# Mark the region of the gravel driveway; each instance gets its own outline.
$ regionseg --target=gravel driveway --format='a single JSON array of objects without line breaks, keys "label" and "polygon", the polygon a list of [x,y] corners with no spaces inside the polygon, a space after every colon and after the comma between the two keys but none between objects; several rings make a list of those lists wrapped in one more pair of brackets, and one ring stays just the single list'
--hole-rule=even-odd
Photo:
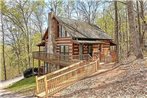
[{"label": "gravel driveway", "polygon": [[18,81],[22,80],[24,78],[23,74],[22,76],[19,76],[9,80],[4,81],[0,81],[0,89],[6,88],[7,87]]},{"label": "gravel driveway", "polygon": [[37,97],[29,96],[25,96],[15,93],[13,93],[9,91],[4,90],[0,90],[0,98],[35,98]]}]

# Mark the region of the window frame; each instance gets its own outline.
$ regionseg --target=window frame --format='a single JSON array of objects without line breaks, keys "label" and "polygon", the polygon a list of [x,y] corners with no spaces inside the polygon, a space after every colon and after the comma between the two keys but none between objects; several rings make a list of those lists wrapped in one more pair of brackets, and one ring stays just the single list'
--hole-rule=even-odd
[{"label": "window frame", "polygon": [[59,25],[59,37],[69,37],[69,35],[62,25]]},{"label": "window frame", "polygon": [[[67,55],[69,55],[69,46],[67,45],[61,45],[60,48],[60,54]],[[62,50],[63,50],[63,51],[62,52]]]}]

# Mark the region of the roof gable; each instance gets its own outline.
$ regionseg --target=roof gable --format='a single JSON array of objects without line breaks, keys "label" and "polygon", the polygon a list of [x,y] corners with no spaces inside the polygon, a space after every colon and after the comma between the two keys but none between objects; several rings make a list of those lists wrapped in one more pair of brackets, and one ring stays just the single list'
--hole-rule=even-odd
[{"label": "roof gable", "polygon": [[77,38],[86,38],[101,39],[112,39],[110,36],[103,31],[97,26],[93,24],[89,24],[89,23],[76,20],[72,19],[63,18],[61,17],[57,17],[57,20],[60,21],[58,22],[62,24],[72,37]]},{"label": "roof gable", "polygon": [[[110,36],[103,31],[97,26],[93,24],[89,24],[89,23],[77,20],[71,19],[60,17],[58,17],[54,15],[54,17],[59,23],[60,24],[61,24],[71,37],[76,38],[80,38],[95,39],[112,39]],[[48,34],[46,33],[48,33],[48,29],[47,29],[42,39],[43,41],[46,37],[47,39]]]}]

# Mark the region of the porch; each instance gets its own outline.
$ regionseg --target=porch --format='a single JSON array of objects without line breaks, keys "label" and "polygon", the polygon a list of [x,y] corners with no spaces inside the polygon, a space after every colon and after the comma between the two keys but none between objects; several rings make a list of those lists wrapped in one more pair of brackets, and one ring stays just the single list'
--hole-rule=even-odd
[{"label": "porch", "polygon": [[[33,61],[33,67],[34,65],[34,60],[38,60],[38,73],[39,77],[41,75],[47,74],[60,69],[76,63],[81,61],[82,60],[88,62],[90,62],[95,59],[90,56],[91,55],[85,54],[81,56],[79,55],[67,55],[55,54],[51,54],[44,51],[36,51],[32,53]],[[97,58],[96,56],[95,58]]]}]

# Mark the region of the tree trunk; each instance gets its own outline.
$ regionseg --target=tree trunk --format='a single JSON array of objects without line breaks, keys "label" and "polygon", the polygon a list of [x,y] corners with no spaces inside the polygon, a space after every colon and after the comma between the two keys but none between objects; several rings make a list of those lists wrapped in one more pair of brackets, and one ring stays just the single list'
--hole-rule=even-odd
[{"label": "tree trunk", "polygon": [[[127,50],[127,58],[129,54],[128,55],[129,49],[129,38],[128,25],[128,17],[126,12],[126,26],[125,24],[126,28],[126,38]],[[127,7],[126,10],[124,11],[127,11]]]},{"label": "tree trunk", "polygon": [[1,27],[2,31],[2,44],[3,42],[2,47],[2,54],[3,60],[4,74],[4,80],[7,80],[6,68],[5,59],[5,42],[4,44],[5,38],[4,33],[3,20],[3,15],[1,13],[1,25],[2,29]]},{"label": "tree trunk", "polygon": [[140,44],[139,37],[139,33],[137,33],[137,32],[136,28],[137,30],[135,23],[135,17],[134,13],[133,9],[134,11],[133,6],[133,1],[127,1],[127,5],[128,15],[129,27],[129,31],[131,35],[131,38],[130,49],[131,47],[130,52],[133,53],[136,57],[137,59],[140,58],[142,59],[143,58],[142,49],[138,47],[142,46]]},{"label": "tree trunk", "polygon": [[118,14],[117,1],[114,1],[115,11],[115,38],[116,46],[117,58],[117,62],[119,62],[119,37],[118,30],[119,32],[118,23]]},{"label": "tree trunk", "polygon": [[140,1],[136,1],[137,11],[137,15],[138,23],[138,27],[139,37],[140,43],[141,41],[141,29],[140,16],[139,6],[138,2]]},{"label": "tree trunk", "polygon": [[[141,12],[141,16],[143,21],[142,25],[145,26],[146,23],[144,13],[144,5],[143,1],[140,1]],[[143,48],[144,44],[144,40],[143,42],[145,33],[145,28],[142,27],[142,31],[140,43],[141,43],[141,47]]]}]

